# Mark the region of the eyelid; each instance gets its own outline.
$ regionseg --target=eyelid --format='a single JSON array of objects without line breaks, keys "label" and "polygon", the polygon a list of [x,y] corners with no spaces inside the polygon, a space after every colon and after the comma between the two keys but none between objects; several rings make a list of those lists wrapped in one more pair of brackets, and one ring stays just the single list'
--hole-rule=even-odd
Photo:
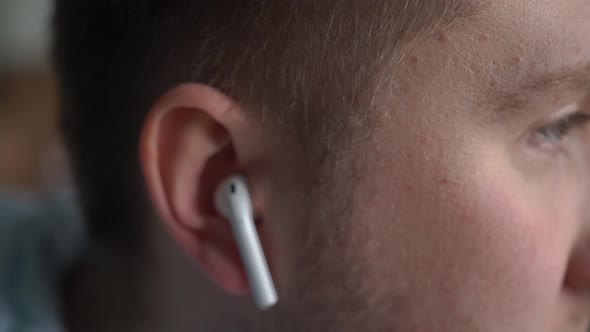
[{"label": "eyelid", "polygon": [[580,105],[576,102],[575,102],[565,106],[557,112],[556,113],[555,117],[558,119],[564,117],[564,116],[573,115],[579,111],[580,107]]},{"label": "eyelid", "polygon": [[[551,113],[545,112],[545,116],[539,116],[538,114],[536,121],[528,123],[529,127],[529,131],[533,131],[545,127],[550,126],[554,124],[564,118],[575,114],[580,112],[579,102],[572,102],[560,108],[553,108],[553,111]],[[535,114],[532,111],[531,114]]]},{"label": "eyelid", "polygon": [[527,140],[531,145],[539,149],[549,151],[562,150],[564,141],[568,136],[572,135],[575,130],[580,128],[590,122],[590,114],[586,114],[581,112],[576,112],[565,115],[554,121],[538,128],[529,135]]},{"label": "eyelid", "polygon": [[590,115],[581,111],[580,104],[576,102],[567,105],[552,114],[549,119],[544,121],[536,126],[537,130],[563,124],[566,122],[568,127],[574,127],[582,122],[586,122]]},{"label": "eyelid", "polygon": [[589,121],[590,123],[590,114],[580,112],[573,115],[572,116],[570,120],[572,126],[583,125],[588,123]]}]

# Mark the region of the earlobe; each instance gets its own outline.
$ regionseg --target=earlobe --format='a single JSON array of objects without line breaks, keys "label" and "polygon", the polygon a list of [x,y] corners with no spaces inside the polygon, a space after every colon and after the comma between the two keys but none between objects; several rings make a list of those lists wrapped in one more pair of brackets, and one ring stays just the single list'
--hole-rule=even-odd
[{"label": "earlobe", "polygon": [[190,84],[177,87],[161,98],[151,110],[145,123],[140,140],[141,152],[141,163],[148,188],[154,204],[170,232],[185,252],[198,263],[207,274],[224,289],[233,294],[245,294],[248,290],[248,284],[233,237],[232,231],[226,220],[218,214],[214,206],[213,198],[216,185],[239,168],[230,131],[237,116],[230,114],[235,107],[227,97],[212,88],[197,84]]}]

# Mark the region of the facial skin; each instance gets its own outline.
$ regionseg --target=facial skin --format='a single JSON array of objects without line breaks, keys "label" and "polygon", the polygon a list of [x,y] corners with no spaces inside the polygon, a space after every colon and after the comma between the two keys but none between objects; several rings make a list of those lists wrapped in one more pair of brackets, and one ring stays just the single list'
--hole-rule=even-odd
[{"label": "facial skin", "polygon": [[[205,198],[213,185],[202,181],[203,174],[215,180],[237,171],[249,176],[255,208],[262,221],[261,235],[279,290],[279,304],[271,311],[258,315],[249,312],[255,330],[300,331],[419,331],[585,332],[590,314],[590,124],[575,125],[564,139],[555,139],[556,129],[545,127],[573,112],[590,113],[590,0],[492,1],[481,15],[452,27],[449,31],[413,46],[396,71],[396,83],[379,95],[380,120],[369,143],[354,157],[356,173],[348,166],[337,167],[333,173],[352,196],[336,195],[342,199],[311,203],[301,180],[302,150],[295,143],[271,140],[272,130],[261,129],[245,113],[216,91],[194,85],[172,93],[155,106],[143,135],[143,164],[154,201],[175,239],[216,283],[232,294],[248,294],[247,282],[231,248],[231,234]],[[362,172],[353,187],[347,187],[345,177]],[[308,229],[300,224],[311,223]]]}]

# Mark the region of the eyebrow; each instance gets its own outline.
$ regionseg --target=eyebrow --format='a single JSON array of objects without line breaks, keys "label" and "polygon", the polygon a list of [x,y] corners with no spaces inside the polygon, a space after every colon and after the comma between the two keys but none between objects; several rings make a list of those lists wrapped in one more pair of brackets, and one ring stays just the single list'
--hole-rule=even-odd
[{"label": "eyebrow", "polygon": [[576,91],[590,93],[590,62],[580,66],[575,66],[563,67],[553,71],[539,75],[534,75],[521,84],[516,86],[516,88],[511,87],[509,91],[497,91],[492,95],[500,101],[500,106],[498,110],[499,115],[508,115],[506,113],[517,113],[532,102],[540,97],[549,95],[555,91]]}]

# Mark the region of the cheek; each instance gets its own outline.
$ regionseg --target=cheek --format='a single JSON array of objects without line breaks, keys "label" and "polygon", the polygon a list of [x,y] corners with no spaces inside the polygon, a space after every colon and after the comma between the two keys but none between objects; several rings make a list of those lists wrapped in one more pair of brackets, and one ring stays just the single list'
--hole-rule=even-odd
[{"label": "cheek", "polygon": [[457,211],[451,214],[455,219],[453,226],[458,229],[463,228],[468,235],[467,241],[474,249],[472,254],[478,269],[490,273],[486,281],[491,284],[500,282],[504,287],[517,289],[520,293],[545,294],[549,291],[557,293],[561,287],[561,280],[566,261],[569,235],[567,229],[552,209],[546,209],[528,196],[524,186],[519,185],[519,181],[509,176],[509,171],[505,175],[499,174],[480,173],[478,178],[466,184],[469,188],[462,188],[454,201]]},{"label": "cheek", "polygon": [[[394,170],[375,170],[374,174],[390,174],[389,181],[380,179],[365,187],[375,191],[366,190],[363,197],[375,197],[367,203],[358,201],[364,208],[359,220],[367,220],[361,225],[357,225],[352,241],[358,244],[367,276],[367,293],[397,294],[394,298],[406,299],[406,318],[416,321],[428,321],[450,326],[459,321],[474,328],[491,324],[498,326],[498,317],[502,317],[511,331],[517,326],[530,329],[522,318],[549,312],[560,290],[567,256],[567,234],[558,227],[560,223],[552,211],[544,211],[529,194],[508,165],[503,168],[497,160],[486,160],[483,155],[472,160],[485,160],[480,163],[451,164],[445,161],[465,158],[446,158],[421,164],[397,162]],[[527,320],[531,324],[543,324],[540,318]],[[404,178],[398,178],[395,174],[405,174]]]}]

